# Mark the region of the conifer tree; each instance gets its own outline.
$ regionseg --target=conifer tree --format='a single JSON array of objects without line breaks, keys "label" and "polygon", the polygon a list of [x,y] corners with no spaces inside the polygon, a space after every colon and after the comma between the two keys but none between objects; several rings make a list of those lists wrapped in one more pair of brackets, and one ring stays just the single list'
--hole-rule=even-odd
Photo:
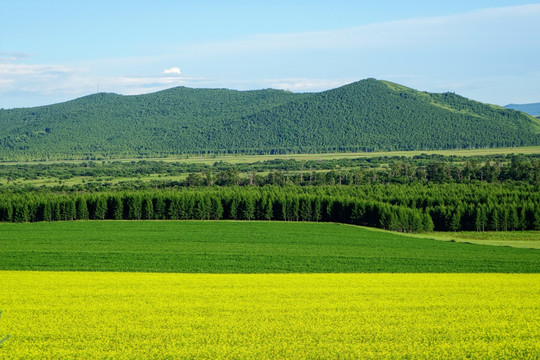
[{"label": "conifer tree", "polygon": [[317,222],[321,220],[322,216],[321,212],[322,208],[321,200],[319,196],[316,196],[313,202],[313,221]]},{"label": "conifer tree", "polygon": [[291,215],[292,215],[291,219],[294,221],[299,221],[300,219],[300,199],[298,195],[296,194],[294,194],[292,198],[291,205]]},{"label": "conifer tree", "polygon": [[150,196],[146,195],[142,200],[142,211],[141,216],[142,214],[142,219],[154,219],[154,213],[153,202]]},{"label": "conifer tree", "polygon": [[522,206],[520,211],[519,214],[519,221],[517,230],[526,230],[527,228],[527,220],[526,207],[524,206]]},{"label": "conifer tree", "polygon": [[509,227],[509,214],[508,207],[506,206],[504,206],[500,208],[499,215],[499,227],[501,231],[507,231]]},{"label": "conifer tree", "polygon": [[109,198],[109,205],[108,203],[109,214],[108,218],[115,220],[122,220],[123,218],[123,202],[122,198],[118,195],[116,195]]},{"label": "conifer tree", "polygon": [[167,204],[164,198],[161,194],[157,194],[157,196],[153,198],[153,202],[154,214],[155,218],[158,219],[163,220],[167,218]]},{"label": "conifer tree", "polygon": [[234,197],[233,197],[230,203],[229,210],[229,219],[234,220],[238,220],[239,218],[239,213],[238,215],[239,209],[239,200],[236,196]]},{"label": "conifer tree", "polygon": [[210,218],[214,220],[221,220],[223,217],[224,209],[220,198],[216,195],[215,195],[211,197],[211,207]]},{"label": "conifer tree", "polygon": [[89,213],[87,204],[86,200],[83,196],[79,196],[76,201],[76,219],[82,220],[86,220],[89,219]]},{"label": "conifer tree", "polygon": [[131,194],[126,197],[124,201],[125,205],[125,219],[137,220],[141,219],[142,215],[142,198],[137,194]]},{"label": "conifer tree", "polygon": [[93,218],[97,220],[104,220],[107,216],[107,200],[105,196],[104,195],[100,195],[96,198],[95,203],[95,209]]},{"label": "conifer tree", "polygon": [[168,209],[168,212],[167,219],[175,220],[182,219],[187,219],[183,206],[184,205],[181,197],[177,196],[174,196],[170,201]]},{"label": "conifer tree", "polygon": [[300,200],[300,219],[303,221],[310,221],[312,220],[312,216],[311,199],[308,198],[304,196]]},{"label": "conifer tree", "polygon": [[520,223],[518,214],[517,209],[517,207],[515,205],[511,207],[509,211],[509,230],[510,230],[514,231],[519,229],[520,227]]},{"label": "conifer tree", "polygon": [[499,231],[500,226],[499,223],[499,219],[500,219],[498,210],[495,206],[495,208],[493,208],[490,214],[490,229],[494,231]]},{"label": "conifer tree", "polygon": [[45,201],[42,205],[42,220],[45,221],[49,221],[53,220],[53,218],[51,204],[49,201]]},{"label": "conifer tree", "polygon": [[429,232],[433,231],[434,229],[434,224],[429,214],[427,213],[423,213],[422,221],[423,229],[424,231]]},{"label": "conifer tree", "polygon": [[537,206],[534,210],[533,214],[532,225],[531,223],[532,230],[540,230],[540,206]]},{"label": "conifer tree", "polygon": [[458,208],[453,213],[451,217],[450,226],[450,230],[454,231],[458,231],[461,230],[461,214]]},{"label": "conifer tree", "polygon": [[13,219],[13,207],[11,202],[8,198],[8,200],[0,201],[0,221],[11,222]]},{"label": "conifer tree", "polygon": [[251,195],[247,194],[240,199],[240,203],[239,208],[241,209],[241,213],[240,215],[242,219],[247,220],[253,220],[255,217],[255,200]]},{"label": "conifer tree", "polygon": [[52,211],[53,219],[57,221],[62,220],[61,208],[60,201],[58,200],[56,200],[51,203]]},{"label": "conifer tree", "polygon": [[482,206],[478,206],[476,207],[475,218],[475,223],[476,231],[485,231],[485,230],[487,223],[487,216],[485,208]]},{"label": "conifer tree", "polygon": [[16,222],[28,222],[29,220],[29,213],[28,204],[25,202],[17,202],[13,204],[13,221]]}]

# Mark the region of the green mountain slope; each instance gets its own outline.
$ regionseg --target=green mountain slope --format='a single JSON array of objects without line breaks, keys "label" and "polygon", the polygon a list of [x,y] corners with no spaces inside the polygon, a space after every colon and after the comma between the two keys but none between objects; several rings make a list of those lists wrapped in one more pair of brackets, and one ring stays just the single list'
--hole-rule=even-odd
[{"label": "green mountain slope", "polygon": [[451,93],[433,94],[417,91],[389,82],[368,79],[325,92],[300,94],[275,90],[239,91],[220,89],[193,89],[181,87],[146,95],[128,96],[100,93],[60,104],[31,108],[0,110],[0,160],[12,160],[154,156],[188,153],[265,153],[443,149],[535,145],[540,145],[540,121],[523,113],[472,101]]}]

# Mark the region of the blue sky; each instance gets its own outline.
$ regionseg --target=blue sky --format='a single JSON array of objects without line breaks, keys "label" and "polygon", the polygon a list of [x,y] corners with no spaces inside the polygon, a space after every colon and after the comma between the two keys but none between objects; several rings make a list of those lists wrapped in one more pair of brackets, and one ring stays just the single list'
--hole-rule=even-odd
[{"label": "blue sky", "polygon": [[0,108],[26,107],[61,102],[100,91],[127,94],[147,93],[176,86],[246,89],[277,88],[300,92],[325,90],[370,77],[393,81],[419,90],[435,92],[452,91],[475,100],[496,104],[540,102],[540,3],[514,0],[397,1],[293,0],[253,1],[151,1],[1,0],[0,5]]}]

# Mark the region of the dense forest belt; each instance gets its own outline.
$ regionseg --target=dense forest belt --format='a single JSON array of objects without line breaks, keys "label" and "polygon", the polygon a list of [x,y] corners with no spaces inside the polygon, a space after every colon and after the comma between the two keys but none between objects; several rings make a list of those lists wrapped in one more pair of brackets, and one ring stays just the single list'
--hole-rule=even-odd
[{"label": "dense forest belt", "polygon": [[158,190],[62,194],[49,192],[5,193],[0,200],[0,222],[24,222],[91,219],[98,220],[180,219],[217,220],[262,220],[335,222],[368,226],[406,232],[475,230],[480,231],[535,230],[540,229],[540,189],[538,185],[508,183],[504,184],[473,183],[469,184],[411,185],[386,184],[353,186],[266,186],[194,187]]},{"label": "dense forest belt", "polygon": [[0,224],[1,239],[0,244],[0,270],[95,271],[209,273],[327,273],[389,272],[400,273],[539,273],[540,250],[511,248],[447,242],[409,237],[394,233],[338,224],[319,223],[243,221],[155,221],[91,221]]}]

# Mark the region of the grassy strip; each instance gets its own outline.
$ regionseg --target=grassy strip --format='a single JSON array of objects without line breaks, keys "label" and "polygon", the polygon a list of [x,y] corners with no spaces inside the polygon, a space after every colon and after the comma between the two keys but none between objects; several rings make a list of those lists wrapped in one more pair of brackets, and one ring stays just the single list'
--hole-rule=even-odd
[{"label": "grassy strip", "polygon": [[540,327],[539,302],[540,274],[254,274],[249,275],[41,272],[1,271],[2,287],[0,306],[4,311],[1,328],[13,336],[0,347],[0,358],[11,359],[233,359],[529,359],[537,358]]},{"label": "grassy strip", "polygon": [[470,232],[434,232],[426,234],[407,234],[410,236],[421,238],[428,238],[437,240],[448,241],[466,242],[476,244],[498,246],[509,246],[519,248],[525,248],[540,249],[540,231],[503,231],[497,232],[493,231],[481,232]]},{"label": "grassy strip", "polygon": [[[221,161],[233,164],[260,162],[277,159],[313,160],[353,159],[357,158],[390,157],[400,156],[411,157],[424,154],[430,155],[437,154],[448,156],[473,156],[496,155],[521,154],[540,154],[540,146],[528,146],[526,147],[498,148],[464,149],[442,150],[388,151],[374,152],[332,153],[302,154],[284,154],[262,155],[210,155],[204,156],[190,155],[174,156],[162,158],[136,158],[114,159],[106,159],[106,161],[115,161],[128,162],[145,160],[171,162],[212,164]],[[9,162],[1,162],[2,165],[13,165],[38,163],[43,164],[66,163],[80,163],[89,161],[87,160],[53,160],[51,161]]]},{"label": "grassy strip", "polygon": [[533,249],[521,249],[436,241],[430,239],[412,238],[398,234],[345,225],[320,223],[206,221],[83,221],[67,222],[0,224],[0,269],[7,270],[125,271],[203,273],[292,273],[418,272],[461,273],[466,272],[535,273],[540,271],[540,251]]}]

